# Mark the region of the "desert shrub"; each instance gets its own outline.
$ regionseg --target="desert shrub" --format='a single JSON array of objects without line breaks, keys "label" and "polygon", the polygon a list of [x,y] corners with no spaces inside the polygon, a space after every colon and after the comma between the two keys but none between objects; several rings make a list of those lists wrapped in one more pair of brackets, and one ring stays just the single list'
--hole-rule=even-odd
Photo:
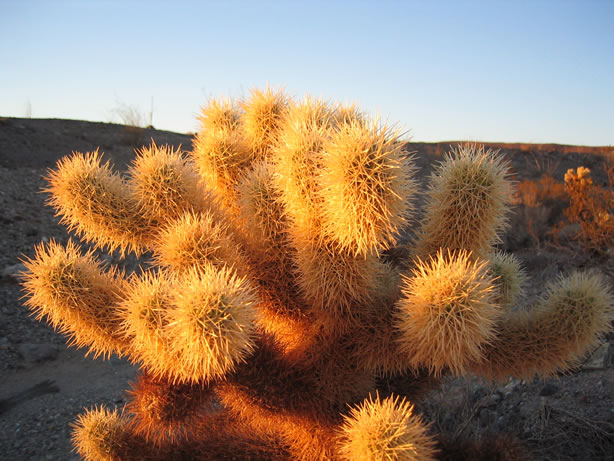
[{"label": "desert shrub", "polygon": [[581,166],[576,169],[569,169],[566,173],[564,179],[567,192],[570,198],[570,205],[564,212],[570,222],[579,224],[581,228],[580,239],[587,249],[602,253],[611,249],[614,244],[614,162],[604,165],[608,178],[608,186],[604,187],[593,183],[590,169]]},{"label": "desert shrub", "polygon": [[539,246],[549,239],[550,235],[562,218],[563,212],[569,201],[564,184],[556,181],[550,174],[545,174],[537,180],[526,179],[518,184],[512,202],[516,206],[512,231],[513,237],[518,242],[535,246]]},{"label": "desert shrub", "polygon": [[[112,111],[113,114],[118,117],[122,124],[125,126],[124,131],[124,143],[133,146],[139,146],[144,142],[145,130],[147,123],[147,118],[144,113],[134,106],[123,103],[119,103]],[[149,116],[149,125],[151,125],[151,113]]]}]

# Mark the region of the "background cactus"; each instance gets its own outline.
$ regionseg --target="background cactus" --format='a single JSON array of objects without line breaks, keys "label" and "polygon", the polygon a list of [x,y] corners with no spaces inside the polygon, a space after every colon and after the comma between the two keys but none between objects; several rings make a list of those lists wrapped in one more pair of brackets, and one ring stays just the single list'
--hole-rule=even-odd
[{"label": "background cactus", "polygon": [[[143,372],[131,391],[126,410],[92,409],[75,422],[75,446],[84,459],[369,459],[473,458],[481,445],[452,441],[433,433],[411,406],[445,374],[475,373],[488,379],[552,374],[572,366],[611,327],[613,296],[600,275],[575,273],[550,284],[539,304],[529,310],[515,308],[524,277],[517,261],[496,251],[499,234],[504,230],[511,187],[504,160],[495,153],[470,145],[451,152],[436,170],[426,193],[426,208],[402,268],[389,261],[386,254],[409,224],[417,190],[411,158],[404,150],[399,133],[356,110],[308,98],[296,102],[276,90],[253,91],[245,101],[212,101],[201,111],[202,128],[189,155],[156,144],[139,151],[125,178],[114,172],[96,152],[65,157],[48,176],[50,203],[69,227],[97,248],[142,254],[143,270],[128,275],[104,265],[73,242],[64,248],[54,243],[38,246],[34,259],[28,260],[24,283],[28,307],[95,355],[117,353],[139,364]],[[503,438],[482,446],[486,453],[520,453],[513,441]]]}]

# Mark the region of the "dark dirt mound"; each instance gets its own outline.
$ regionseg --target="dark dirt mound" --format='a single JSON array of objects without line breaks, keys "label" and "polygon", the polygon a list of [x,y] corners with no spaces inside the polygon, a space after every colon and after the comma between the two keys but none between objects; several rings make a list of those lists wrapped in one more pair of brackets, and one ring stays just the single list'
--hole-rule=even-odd
[{"label": "dark dirt mound", "polygon": [[73,152],[90,152],[98,149],[119,168],[124,168],[134,157],[134,148],[149,143],[152,138],[158,144],[166,144],[191,149],[191,138],[187,135],[158,130],[151,128],[129,127],[117,124],[55,119],[36,119],[0,118],[0,167],[11,168],[44,168],[53,167],[58,159]]}]

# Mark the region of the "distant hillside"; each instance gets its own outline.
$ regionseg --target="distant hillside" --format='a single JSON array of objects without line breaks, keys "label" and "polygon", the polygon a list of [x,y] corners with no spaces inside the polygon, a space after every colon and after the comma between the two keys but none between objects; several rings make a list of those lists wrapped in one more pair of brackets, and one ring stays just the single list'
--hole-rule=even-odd
[{"label": "distant hillside", "polygon": [[108,123],[58,119],[44,119],[10,118],[2,117],[0,121],[0,167],[14,168],[19,167],[29,167],[36,168],[53,166],[58,159],[74,151],[87,152],[99,148],[105,157],[121,168],[125,167],[134,156],[134,147],[150,143],[151,138],[158,144],[169,144],[177,147],[181,145],[185,149],[191,149],[191,137],[187,135],[153,129],[143,129]]},{"label": "distant hillside", "polygon": [[[134,147],[149,144],[152,138],[157,144],[168,144],[188,150],[192,148],[192,136],[149,128],[137,129],[118,124],[57,119],[37,119],[0,117],[0,167],[15,168],[23,167],[34,168],[52,167],[59,158],[74,151],[86,152],[98,149],[119,168],[124,168],[134,156]],[[510,162],[515,176],[519,179],[535,179],[547,172],[560,182],[566,170],[581,165],[594,169],[595,181],[605,181],[600,175],[601,165],[608,155],[613,155],[614,149],[610,146],[595,147],[552,144],[532,144],[487,142],[485,146],[501,150]],[[420,170],[419,177],[428,174],[435,162],[443,159],[446,152],[463,141],[448,141],[435,143],[408,143],[407,150],[415,153],[416,163]]]}]

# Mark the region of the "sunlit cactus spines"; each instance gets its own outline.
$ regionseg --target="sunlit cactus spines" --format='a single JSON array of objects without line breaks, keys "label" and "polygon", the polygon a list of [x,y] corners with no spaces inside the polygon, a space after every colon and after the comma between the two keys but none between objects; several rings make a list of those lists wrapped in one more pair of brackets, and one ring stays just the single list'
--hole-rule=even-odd
[{"label": "sunlit cactus spines", "polygon": [[114,353],[122,354],[128,344],[120,333],[120,318],[117,314],[117,305],[124,290],[124,278],[115,268],[105,271],[101,262],[95,258],[91,251],[83,252],[71,241],[64,247],[52,240],[50,243],[37,246],[35,257],[25,261],[27,276],[23,286],[30,295],[26,302],[38,319],[45,319],[58,331],[68,336],[70,344],[80,347],[86,347],[94,357],[101,355],[107,357]]},{"label": "sunlit cactus spines", "polygon": [[144,442],[143,438],[132,437],[131,423],[130,418],[116,410],[111,410],[101,407],[91,409],[80,415],[75,423],[72,441],[77,453],[85,459],[105,461],[118,461],[126,453],[135,456],[140,447],[137,441]]},{"label": "sunlit cactus spines", "polygon": [[458,148],[448,155],[445,161],[441,162],[433,174],[427,196],[428,203],[419,233],[420,237],[415,248],[417,255],[423,257],[437,252],[441,248],[467,250],[472,252],[477,256],[486,257],[492,246],[500,241],[500,234],[507,224],[507,206],[510,202],[512,190],[506,163],[502,157],[494,152],[475,145],[465,145]]},{"label": "sunlit cactus spines", "polygon": [[587,352],[593,350],[602,334],[611,330],[612,318],[614,314],[614,297],[604,277],[595,273],[572,272],[568,277],[559,277],[546,286],[543,295],[535,307],[531,311],[510,312],[504,318],[496,338],[484,348],[485,360],[476,365],[476,372],[485,377],[496,380],[511,375],[528,379],[536,375],[547,376],[577,365]]},{"label": "sunlit cactus spines", "polygon": [[402,151],[402,144],[398,142],[398,134],[385,130],[375,124],[370,126],[356,121],[350,121],[337,128],[322,149],[322,166],[319,178],[322,203],[323,230],[341,247],[353,250],[358,254],[366,254],[387,247],[389,243],[394,241],[400,230],[406,223],[410,209],[412,194],[416,191],[411,177],[412,169],[410,160]]},{"label": "sunlit cactus spines", "polygon": [[[514,440],[501,436],[493,440],[469,441],[437,433],[415,408],[445,375],[477,374],[487,381],[552,375],[569,369],[595,347],[611,326],[614,298],[606,278],[593,272],[559,276],[545,288],[536,306],[519,306],[527,277],[518,260],[496,247],[506,226],[512,183],[503,155],[474,145],[460,146],[436,167],[427,187],[422,185],[399,130],[352,107],[308,97],[297,100],[269,87],[240,100],[210,100],[200,112],[201,127],[189,152],[154,144],[140,149],[125,174],[116,173],[99,152],[67,155],[47,174],[49,199],[60,219],[83,243],[42,243],[24,263],[25,304],[39,320],[44,320],[94,356],[122,355],[142,370],[128,392],[125,409],[90,409],[76,420],[73,441],[77,452],[86,460],[184,459],[347,460],[495,459],[498,452],[524,453]],[[141,265],[133,272],[122,271],[95,256],[97,250],[136,254]],[[410,256],[401,261],[391,256],[395,249]],[[418,214],[419,194],[424,194],[424,210]]]},{"label": "sunlit cactus spines", "polygon": [[399,401],[399,397],[381,400],[379,394],[364,401],[359,407],[355,408],[346,416],[341,432],[343,442],[340,453],[341,459],[349,461],[360,459],[367,461],[381,461],[391,459],[402,461],[424,461],[435,460],[436,451],[433,439],[428,434],[425,425],[419,416],[414,414],[412,405],[405,399]]},{"label": "sunlit cactus spines", "polygon": [[501,251],[497,251],[489,257],[488,269],[494,280],[496,287],[495,291],[497,298],[496,302],[503,307],[515,305],[522,295],[527,279],[525,272],[517,258],[512,253],[505,253]]},{"label": "sunlit cactus spines", "polygon": [[447,369],[459,375],[466,370],[468,363],[482,359],[481,347],[493,340],[496,332],[496,324],[502,313],[501,308],[494,303],[494,285],[486,270],[486,262],[471,261],[468,252],[460,252],[444,254],[440,252],[429,261],[417,260],[416,267],[403,284],[403,295],[397,305],[397,326],[400,330],[399,349],[406,354],[410,363],[417,368],[425,367],[437,375]]},{"label": "sunlit cactus spines", "polygon": [[85,154],[78,153],[60,160],[56,169],[51,171],[46,178],[49,184],[47,190],[50,194],[49,204],[53,206],[60,217],[60,222],[83,238],[111,251],[119,248],[122,252],[131,251],[140,253],[145,245],[145,239],[151,235],[147,233],[150,221],[138,212],[138,198],[130,194],[127,180],[112,170],[109,162],[103,162],[100,153],[96,152]]}]

